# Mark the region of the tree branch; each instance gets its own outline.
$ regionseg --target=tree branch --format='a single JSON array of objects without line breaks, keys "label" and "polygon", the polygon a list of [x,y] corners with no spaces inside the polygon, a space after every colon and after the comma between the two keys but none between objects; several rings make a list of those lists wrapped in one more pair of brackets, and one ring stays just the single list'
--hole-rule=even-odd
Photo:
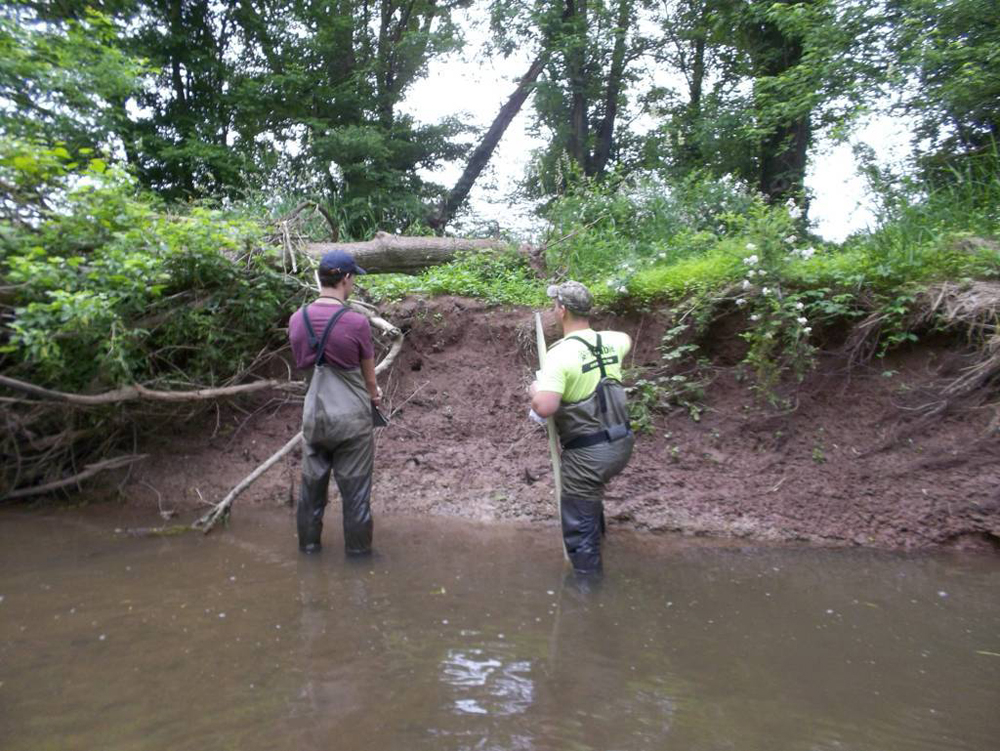
[{"label": "tree branch", "polygon": [[203,401],[250,393],[266,389],[297,390],[302,388],[302,383],[272,379],[234,386],[186,391],[162,391],[149,389],[141,385],[133,385],[95,395],[76,394],[52,390],[5,376],[0,376],[0,386],[52,401],[58,401],[85,406],[95,406],[140,400],[171,402]]},{"label": "tree branch", "polygon": [[114,458],[86,466],[84,470],[70,477],[41,485],[14,490],[4,496],[0,500],[12,500],[47,493],[67,486],[74,485],[102,471],[122,467],[144,458],[148,455],[142,454]]}]

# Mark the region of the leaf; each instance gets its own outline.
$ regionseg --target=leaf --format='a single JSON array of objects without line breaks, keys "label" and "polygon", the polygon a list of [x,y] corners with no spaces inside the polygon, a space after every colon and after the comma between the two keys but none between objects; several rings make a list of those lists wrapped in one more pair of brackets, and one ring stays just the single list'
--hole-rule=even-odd
[{"label": "leaf", "polygon": [[15,168],[21,171],[33,173],[37,171],[37,164],[35,159],[30,156],[20,155],[14,157],[13,164]]},{"label": "leaf", "polygon": [[107,170],[107,165],[105,161],[96,157],[95,159],[91,159],[88,166],[88,170],[99,174],[103,174]]}]

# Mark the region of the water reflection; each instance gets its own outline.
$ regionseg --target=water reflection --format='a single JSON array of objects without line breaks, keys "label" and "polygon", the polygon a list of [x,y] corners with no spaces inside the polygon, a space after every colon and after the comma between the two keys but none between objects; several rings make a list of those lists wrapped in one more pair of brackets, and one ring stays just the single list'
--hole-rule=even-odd
[{"label": "water reflection", "polygon": [[457,691],[454,706],[457,712],[471,714],[511,715],[523,713],[534,699],[534,685],[530,676],[531,664],[528,660],[511,660],[505,663],[497,656],[488,656],[484,649],[472,648],[466,650],[450,649],[442,662],[441,669],[442,680]]}]

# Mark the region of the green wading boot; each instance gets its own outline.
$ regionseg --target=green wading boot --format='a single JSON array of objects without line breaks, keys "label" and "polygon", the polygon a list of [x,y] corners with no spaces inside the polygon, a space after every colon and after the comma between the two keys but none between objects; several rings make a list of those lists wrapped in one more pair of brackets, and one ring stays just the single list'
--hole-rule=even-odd
[{"label": "green wading boot", "polygon": [[561,500],[562,512],[562,529],[567,551],[574,571],[580,574],[598,574],[602,571],[601,544],[603,505],[602,501],[563,496]]},{"label": "green wading boot", "polygon": [[321,478],[310,478],[303,475],[296,515],[300,551],[310,554],[317,553],[321,550],[321,538],[323,526],[323,517],[327,501],[329,474]]},{"label": "green wading boot", "polygon": [[349,478],[337,478],[337,482],[342,498],[345,548],[348,555],[356,556],[369,554],[372,550],[373,530],[373,521],[370,503],[372,480],[371,473],[357,477]]}]

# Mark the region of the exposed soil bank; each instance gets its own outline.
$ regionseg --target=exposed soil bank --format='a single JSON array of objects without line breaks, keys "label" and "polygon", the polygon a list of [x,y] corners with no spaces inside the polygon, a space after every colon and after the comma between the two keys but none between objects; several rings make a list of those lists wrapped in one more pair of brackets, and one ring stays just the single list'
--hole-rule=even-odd
[{"label": "exposed soil bank", "polygon": [[[609,487],[606,505],[609,524],[664,532],[886,547],[968,546],[1000,548],[1000,441],[988,429],[995,412],[989,409],[952,411],[913,431],[912,407],[933,399],[934,384],[962,365],[962,355],[951,342],[925,343],[870,370],[846,369],[844,359],[830,353],[791,395],[795,408],[782,412],[756,404],[746,383],[736,380],[742,340],[725,324],[711,334],[716,376],[706,395],[707,410],[697,423],[683,410],[657,416],[655,434],[640,436],[629,468]],[[489,308],[477,301],[447,298],[406,301],[384,311],[386,317],[410,332],[402,355],[382,382],[390,409],[397,409],[390,429],[378,432],[375,513],[432,513],[483,519],[555,522],[552,481],[544,430],[528,421],[525,388],[535,370],[532,312],[522,308]],[[162,505],[192,513],[202,498],[215,502],[299,429],[300,406],[293,402],[261,409],[251,417],[237,411],[146,438],[139,449],[152,455],[134,468],[125,488],[132,502],[156,508],[158,490]],[[289,503],[298,486],[299,457],[296,451],[243,494],[235,505]],[[598,320],[599,326],[626,329],[637,343],[630,366],[657,365],[663,325],[656,313]]]}]

